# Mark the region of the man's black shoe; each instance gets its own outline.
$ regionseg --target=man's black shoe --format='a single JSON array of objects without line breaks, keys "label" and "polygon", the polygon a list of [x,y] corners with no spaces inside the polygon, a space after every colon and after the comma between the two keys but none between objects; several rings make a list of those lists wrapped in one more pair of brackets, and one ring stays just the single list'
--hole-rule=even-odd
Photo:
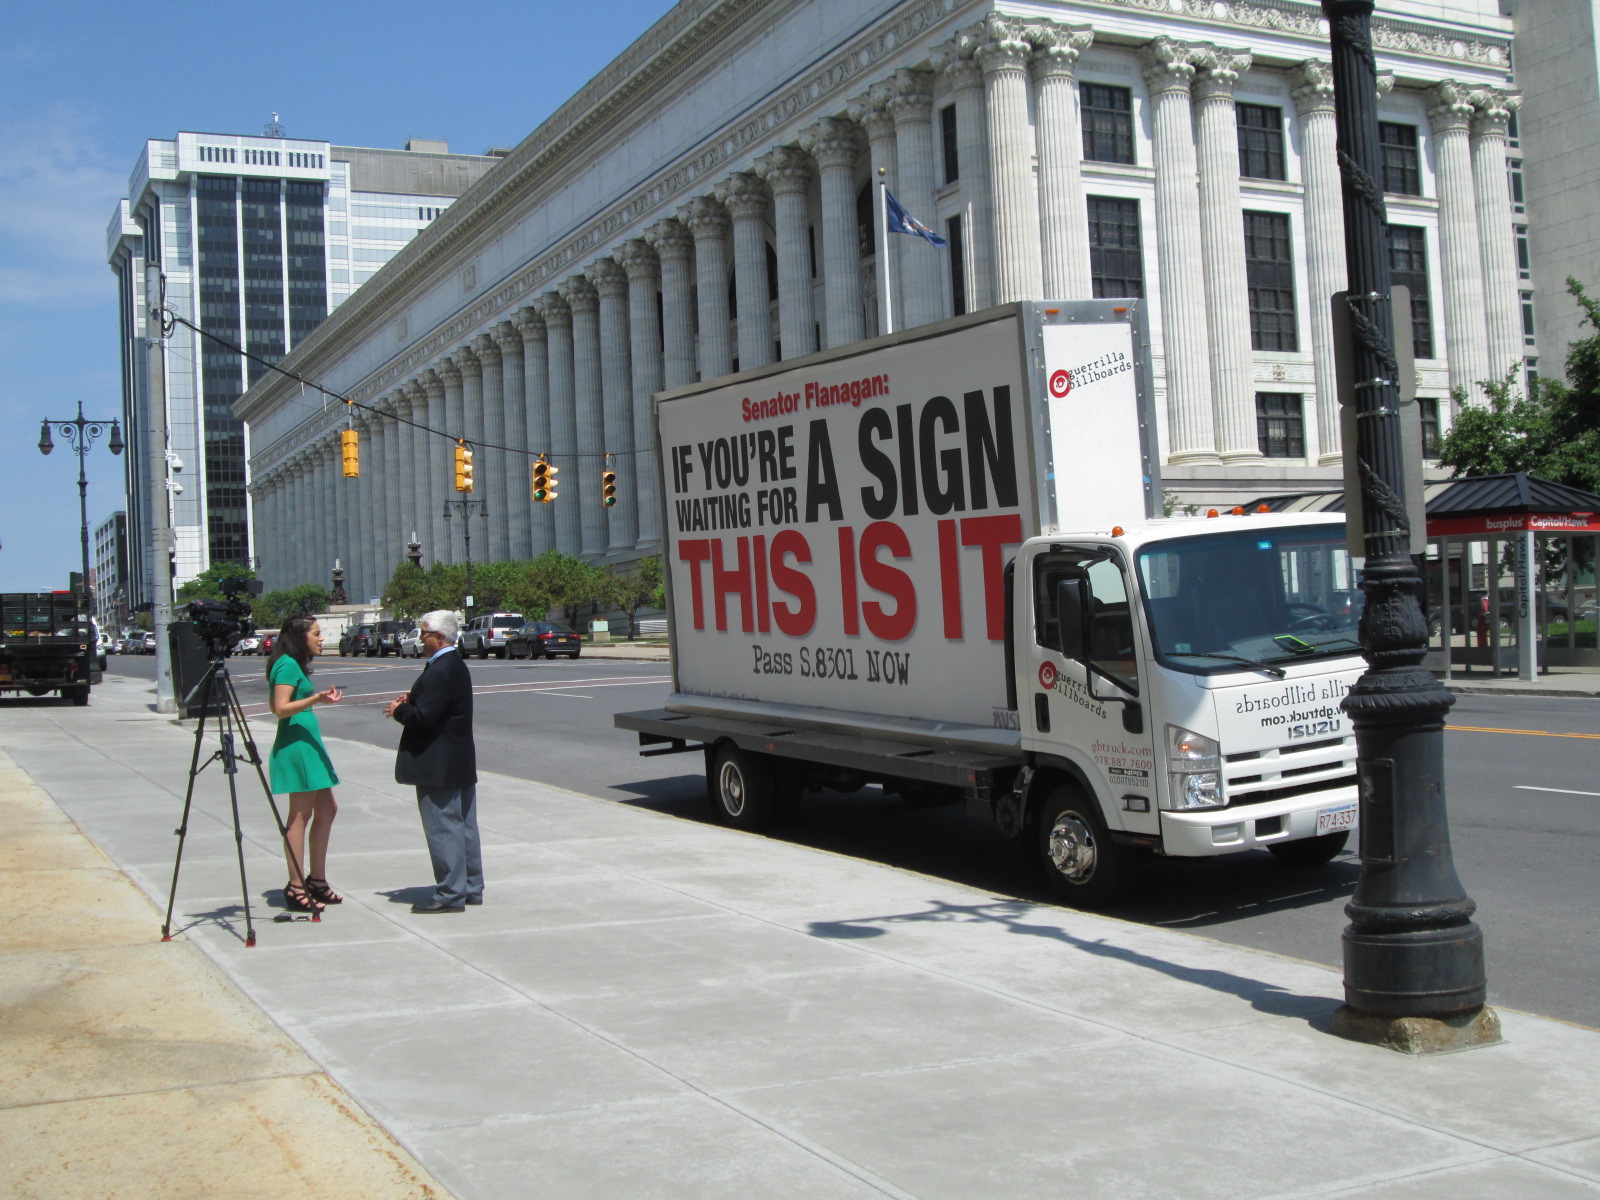
[{"label": "man's black shoe", "polygon": [[471,906],[481,906],[484,902],[482,895],[470,895],[465,898],[465,904]]},{"label": "man's black shoe", "polygon": [[449,905],[430,902],[426,903],[419,903],[411,905],[411,912],[418,914],[447,913],[457,913],[464,912],[464,904]]}]

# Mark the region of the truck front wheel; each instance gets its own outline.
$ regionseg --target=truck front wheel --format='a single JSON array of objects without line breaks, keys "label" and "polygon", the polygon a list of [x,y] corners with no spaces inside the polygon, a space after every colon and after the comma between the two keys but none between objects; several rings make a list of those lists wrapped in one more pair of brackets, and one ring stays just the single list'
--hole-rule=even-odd
[{"label": "truck front wheel", "polygon": [[775,810],[774,786],[769,765],[763,756],[745,751],[731,744],[720,748],[715,756],[708,781],[711,802],[720,820],[731,827],[760,832],[772,824]]},{"label": "truck front wheel", "polygon": [[1299,839],[1294,841],[1271,845],[1270,851],[1280,864],[1289,867],[1308,867],[1321,865],[1330,861],[1344,849],[1348,840],[1348,831]]},{"label": "truck front wheel", "polygon": [[1074,907],[1098,908],[1112,903],[1126,893],[1131,866],[1129,850],[1112,842],[1093,802],[1075,785],[1061,785],[1051,792],[1039,814],[1037,833],[1042,864],[1057,894]]},{"label": "truck front wheel", "polygon": [[90,699],[90,689],[88,685],[78,685],[62,689],[63,694],[69,698],[74,706],[88,706]]}]

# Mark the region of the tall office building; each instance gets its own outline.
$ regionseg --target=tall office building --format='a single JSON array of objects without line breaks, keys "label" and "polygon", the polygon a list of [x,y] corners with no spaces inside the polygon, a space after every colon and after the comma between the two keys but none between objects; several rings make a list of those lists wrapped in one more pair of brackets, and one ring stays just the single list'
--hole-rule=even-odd
[{"label": "tall office building", "polygon": [[[275,120],[262,137],[181,132],[173,139],[147,141],[108,230],[108,259],[118,282],[124,415],[129,453],[125,456],[131,564],[130,604],[148,600],[151,574],[151,429],[164,429],[175,585],[219,562],[253,563],[248,432],[232,411],[233,402],[268,369],[218,342],[176,325],[165,342],[166,411],[153,423],[147,393],[146,262],[159,263],[165,277],[167,308],[269,364],[283,358],[361,285],[498,161],[498,157],[450,154],[445,142],[410,141],[404,150],[342,147],[319,141],[284,138]],[[307,398],[308,412],[322,400]]]},{"label": "tall office building", "polygon": [[113,513],[96,527],[93,534],[93,584],[97,618],[103,631],[114,631],[128,619],[127,581],[129,562],[126,513],[121,510]]}]

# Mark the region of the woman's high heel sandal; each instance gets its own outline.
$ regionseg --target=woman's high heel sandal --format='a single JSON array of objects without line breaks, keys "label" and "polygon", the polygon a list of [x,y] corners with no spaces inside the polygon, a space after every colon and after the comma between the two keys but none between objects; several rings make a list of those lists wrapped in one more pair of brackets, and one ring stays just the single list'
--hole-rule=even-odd
[{"label": "woman's high heel sandal", "polygon": [[306,888],[291,881],[284,886],[285,907],[292,912],[320,913],[325,905],[312,895],[308,895]]},{"label": "woman's high heel sandal", "polygon": [[313,900],[323,905],[334,905],[342,903],[343,896],[333,891],[324,878],[306,876],[305,881],[305,889]]}]

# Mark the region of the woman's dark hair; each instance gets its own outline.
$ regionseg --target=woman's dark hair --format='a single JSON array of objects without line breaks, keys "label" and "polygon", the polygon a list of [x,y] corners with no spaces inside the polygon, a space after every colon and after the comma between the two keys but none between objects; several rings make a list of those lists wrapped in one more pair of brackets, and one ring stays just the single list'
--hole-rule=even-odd
[{"label": "woman's dark hair", "polygon": [[316,620],[313,616],[294,616],[285,620],[274,644],[267,668],[268,674],[278,657],[286,655],[292,657],[303,670],[308,670],[312,655],[308,640],[309,633]]}]

